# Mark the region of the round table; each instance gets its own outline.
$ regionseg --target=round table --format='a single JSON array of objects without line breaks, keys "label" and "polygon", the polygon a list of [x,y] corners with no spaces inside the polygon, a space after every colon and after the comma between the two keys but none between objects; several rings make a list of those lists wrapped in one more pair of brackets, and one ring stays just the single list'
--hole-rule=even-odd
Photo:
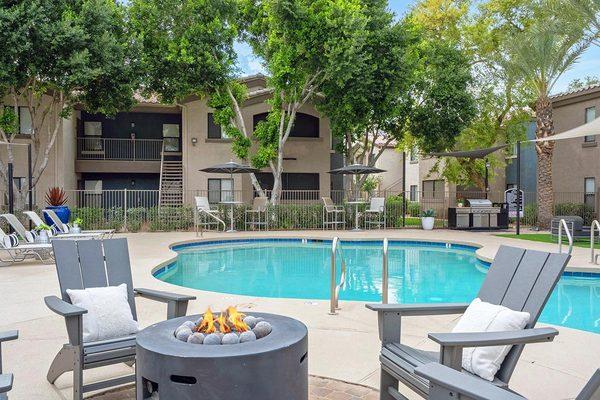
[{"label": "round table", "polygon": [[232,232],[237,232],[234,228],[234,209],[235,205],[240,205],[245,203],[241,201],[221,201],[220,204],[227,205],[231,206],[230,207],[230,228],[227,232],[231,233]]},{"label": "round table", "polygon": [[362,231],[359,227],[359,217],[358,206],[362,204],[366,204],[369,202],[361,200],[356,200],[354,201],[348,201],[347,204],[351,205],[355,205],[355,226],[353,230],[354,231]]}]

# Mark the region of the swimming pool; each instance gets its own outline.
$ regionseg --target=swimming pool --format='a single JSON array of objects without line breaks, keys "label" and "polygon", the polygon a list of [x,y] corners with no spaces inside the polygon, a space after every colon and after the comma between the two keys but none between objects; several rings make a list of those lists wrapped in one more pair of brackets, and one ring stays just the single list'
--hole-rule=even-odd
[{"label": "swimming pool", "polygon": [[[258,239],[252,240],[217,241],[189,244],[173,247],[179,256],[175,262],[154,272],[157,278],[176,285],[203,290],[260,297],[315,299],[329,300],[329,284],[331,241],[284,239]],[[475,247],[451,244],[410,241],[389,241],[389,303],[469,302],[476,296],[489,266],[475,257]],[[600,333],[600,276],[565,273],[543,311],[540,321],[593,332]],[[342,247],[347,266],[346,286],[340,291],[340,299],[369,302],[381,302],[382,244],[375,241],[342,241]]]}]

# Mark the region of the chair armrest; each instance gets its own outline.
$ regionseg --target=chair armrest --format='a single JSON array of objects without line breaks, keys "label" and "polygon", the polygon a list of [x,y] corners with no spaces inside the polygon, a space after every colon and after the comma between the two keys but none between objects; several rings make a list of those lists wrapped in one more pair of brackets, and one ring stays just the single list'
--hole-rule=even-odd
[{"label": "chair armrest", "polygon": [[560,332],[553,328],[534,328],[515,331],[489,332],[450,333],[429,333],[429,338],[442,346],[449,347],[481,347],[505,345],[513,345],[553,341],[554,337]]},{"label": "chair armrest", "polygon": [[419,316],[434,315],[455,314],[459,314],[464,312],[469,305],[466,303],[454,303],[410,304],[387,304],[372,303],[364,305],[369,309],[378,312],[397,313],[403,316]]},{"label": "chair armrest", "polygon": [[18,336],[19,334],[17,330],[14,330],[10,331],[0,332],[0,343],[7,341],[10,341],[18,339]]},{"label": "chair armrest", "polygon": [[143,288],[134,288],[134,293],[142,297],[154,300],[163,302],[176,301],[187,301],[194,300],[197,298],[194,296],[186,295],[182,295],[174,293]]},{"label": "chair armrest", "polygon": [[428,380],[431,385],[436,389],[441,388],[460,396],[453,396],[457,398],[466,397],[475,400],[525,400],[525,398],[484,380],[455,370],[437,363],[429,363],[419,367],[414,370],[415,374]]},{"label": "chair armrest", "polygon": [[166,303],[168,304],[167,313],[167,319],[185,316],[187,311],[188,303],[191,300],[195,300],[196,296],[183,295],[167,292],[143,288],[134,289],[134,293],[143,297],[153,300]]},{"label": "chair armrest", "polygon": [[13,385],[13,375],[11,374],[0,374],[0,394],[5,393],[11,390]]},{"label": "chair armrest", "polygon": [[45,303],[50,310],[64,317],[80,316],[88,312],[86,309],[73,305],[61,299],[56,296],[48,296],[44,298]]}]

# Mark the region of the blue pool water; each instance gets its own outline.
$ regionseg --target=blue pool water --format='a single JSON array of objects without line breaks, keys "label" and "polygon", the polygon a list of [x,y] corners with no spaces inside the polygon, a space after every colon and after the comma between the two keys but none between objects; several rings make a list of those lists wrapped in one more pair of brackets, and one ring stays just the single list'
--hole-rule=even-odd
[{"label": "blue pool water", "polygon": [[[210,291],[262,297],[315,299],[329,299],[329,283],[331,242],[288,240],[252,240],[248,241],[220,242],[180,246],[175,248],[179,255],[176,262],[155,272],[157,278],[176,285]],[[398,241],[389,243],[389,303],[406,303],[469,302],[475,297],[485,276],[489,265],[477,259],[473,247],[435,243]],[[539,321],[600,333],[600,276],[572,276],[563,276],[545,308]],[[340,292],[340,299],[373,302],[381,302],[381,279],[382,257],[381,242],[343,242],[342,247],[347,266],[347,276],[345,288]]]}]

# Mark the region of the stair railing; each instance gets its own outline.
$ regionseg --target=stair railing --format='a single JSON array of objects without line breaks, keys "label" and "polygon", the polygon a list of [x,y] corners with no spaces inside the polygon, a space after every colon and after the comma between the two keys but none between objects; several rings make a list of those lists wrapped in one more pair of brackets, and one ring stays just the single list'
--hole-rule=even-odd
[{"label": "stair railing", "polygon": [[590,230],[590,242],[591,258],[590,262],[594,264],[598,264],[598,256],[600,255],[595,255],[595,234],[596,228],[600,234],[600,224],[598,220],[594,220],[591,225]]},{"label": "stair railing", "polygon": [[163,175],[165,147],[165,145],[164,140],[161,147],[161,151],[160,172],[159,180],[158,199],[158,211],[160,212],[162,201],[162,193]]},{"label": "stair railing", "polygon": [[[330,284],[330,315],[336,315],[339,308],[339,293],[341,288],[345,285],[346,277],[346,265],[340,243],[341,243],[338,237],[334,237],[332,241],[331,252]],[[341,274],[339,282],[336,281],[337,269],[337,256],[340,255],[341,265]]]},{"label": "stair railing", "polygon": [[388,250],[389,244],[387,238],[383,239],[382,259],[383,257],[382,270],[382,303],[387,305],[388,301],[389,281],[388,258]]},{"label": "stair railing", "polygon": [[564,228],[569,244],[568,254],[572,254],[573,241],[573,237],[571,232],[568,227],[567,223],[565,219],[561,219],[559,223],[558,240],[559,249],[559,253],[562,253],[562,236],[563,228]]}]

